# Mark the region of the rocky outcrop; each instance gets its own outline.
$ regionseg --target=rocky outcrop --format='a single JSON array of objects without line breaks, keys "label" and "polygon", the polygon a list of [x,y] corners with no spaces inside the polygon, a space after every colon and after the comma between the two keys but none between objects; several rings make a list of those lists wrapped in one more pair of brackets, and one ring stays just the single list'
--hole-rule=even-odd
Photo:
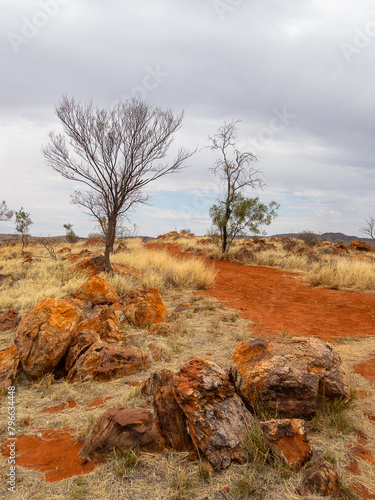
[{"label": "rocky outcrop", "polygon": [[112,285],[103,278],[99,276],[92,276],[81,285],[76,292],[75,297],[82,300],[87,300],[91,301],[95,305],[108,303],[110,304],[114,303],[119,302],[120,299]]},{"label": "rocky outcrop", "polygon": [[341,358],[331,345],[314,338],[281,338],[269,339],[257,338],[237,345],[232,360],[234,364],[230,371],[231,377],[239,394],[249,409],[261,405],[281,418],[305,418],[313,416],[318,409],[322,398],[331,399],[349,396],[349,384],[341,366]]},{"label": "rocky outcrop", "polygon": [[73,340],[68,350],[65,361],[65,368],[66,372],[69,372],[80,356],[84,354],[94,343],[100,341],[99,333],[89,329],[84,330],[79,332],[78,333]]},{"label": "rocky outcrop", "polygon": [[7,348],[0,351],[0,391],[6,390],[8,387],[13,385],[19,364],[19,354],[16,346],[12,346]]},{"label": "rocky outcrop", "polygon": [[167,386],[160,388],[154,392],[154,408],[162,435],[165,441],[166,447],[171,448],[179,452],[186,451],[193,449],[193,443],[187,431],[187,421],[183,411],[181,409],[176,400],[172,387]]},{"label": "rocky outcrop", "polygon": [[339,493],[339,483],[340,479],[338,473],[331,463],[323,460],[308,471],[304,477],[301,484],[297,489],[297,493],[302,496],[314,495],[327,496],[333,495]]},{"label": "rocky outcrop", "polygon": [[36,378],[54,370],[54,369],[66,353],[70,344],[77,333],[78,324],[81,317],[81,310],[66,300],[58,300],[47,298],[38,303],[27,315],[23,317],[17,329],[15,340],[18,349],[23,370],[32,378]]},{"label": "rocky outcrop", "polygon": [[230,382],[227,373],[215,363],[197,358],[184,365],[174,379],[174,395],[188,422],[189,433],[196,448],[201,450],[213,467],[218,470],[228,468],[232,461],[242,463],[247,459],[244,449],[244,439],[247,428],[253,424],[253,418],[237,395],[233,386]]},{"label": "rocky outcrop", "polygon": [[149,326],[154,323],[166,322],[168,318],[168,315],[166,307],[157,288],[150,288],[146,290],[136,289],[131,291],[121,298],[124,310],[124,313],[128,321],[135,326],[143,328]]},{"label": "rocky outcrop", "polygon": [[0,332],[4,332],[16,329],[17,326],[19,321],[19,312],[13,309],[10,309],[5,312],[1,314],[0,315]]},{"label": "rocky outcrop", "polygon": [[266,440],[269,444],[272,450],[273,454],[281,458],[288,465],[298,469],[308,461],[310,460],[313,454],[312,448],[305,427],[305,421],[300,419],[283,419],[279,420],[273,420],[260,423],[261,429]]},{"label": "rocky outcrop", "polygon": [[124,451],[136,449],[147,452],[162,452],[165,446],[164,441],[159,429],[156,416],[148,411],[143,409],[135,408],[125,408],[118,406],[108,410],[97,420],[87,438],[79,454],[84,463],[90,458],[98,454],[100,455],[109,453],[115,448]]},{"label": "rocky outcrop", "polygon": [[148,367],[150,362],[148,356],[136,347],[122,347],[116,344],[102,341],[97,341],[88,348],[78,359],[71,369],[68,374],[67,380],[71,381],[75,381],[89,377],[95,380],[102,381],[107,381],[135,374],[142,367]]},{"label": "rocky outcrop", "polygon": [[105,261],[104,256],[100,255],[95,255],[82,260],[70,269],[70,273],[82,273],[91,276],[97,275],[101,272],[105,272]]},{"label": "rocky outcrop", "polygon": [[141,394],[145,396],[152,396],[156,390],[162,387],[172,387],[174,379],[175,374],[171,371],[167,369],[162,369],[161,371],[152,373],[148,379],[142,384],[141,389]]}]

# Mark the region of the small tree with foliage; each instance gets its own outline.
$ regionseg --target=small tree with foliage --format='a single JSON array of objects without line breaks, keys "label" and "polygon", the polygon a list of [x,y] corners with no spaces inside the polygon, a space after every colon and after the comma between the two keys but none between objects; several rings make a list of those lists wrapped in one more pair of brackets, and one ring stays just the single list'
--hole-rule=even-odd
[{"label": "small tree with foliage", "polygon": [[277,215],[277,210],[279,206],[276,202],[272,201],[267,205],[260,202],[258,197],[254,198],[247,198],[240,194],[236,194],[232,199],[231,204],[231,215],[228,221],[226,215],[226,206],[223,204],[214,204],[210,210],[210,214],[214,228],[218,230],[221,236],[223,242],[223,232],[225,227],[227,240],[226,251],[228,251],[235,237],[247,234],[261,234],[260,226],[265,225],[269,225]]},{"label": "small tree with foliage", "polygon": [[73,243],[77,242],[78,238],[78,236],[74,233],[72,224],[67,223],[62,226],[66,229],[66,235],[68,242]]},{"label": "small tree with foliage", "polygon": [[309,230],[305,230],[297,234],[297,239],[299,239],[303,241],[307,246],[312,247],[319,243],[321,239],[320,235]]},{"label": "small tree with foliage", "polygon": [[24,253],[24,246],[25,246],[27,242],[27,238],[29,235],[29,228],[33,223],[30,217],[30,214],[25,212],[22,206],[21,209],[17,212],[16,210],[15,214],[15,218],[16,224],[15,228],[17,232],[21,234],[22,238],[22,248],[21,252],[23,256]]},{"label": "small tree with foliage", "polygon": [[14,212],[11,210],[9,210],[7,206],[5,201],[1,201],[3,202],[0,205],[0,221],[6,221],[10,220],[13,216]]},{"label": "small tree with foliage", "polygon": [[219,178],[224,191],[224,197],[211,207],[210,214],[213,224],[220,232],[223,254],[229,249],[234,237],[246,229],[255,232],[261,223],[268,225],[276,214],[277,203],[273,202],[267,207],[260,203],[258,198],[253,199],[244,197],[243,193],[246,188],[263,188],[262,174],[255,166],[258,158],[250,152],[239,150],[237,146],[237,121],[233,121],[220,127],[215,136],[209,138],[209,146],[217,155],[214,165],[211,169],[212,173]]}]

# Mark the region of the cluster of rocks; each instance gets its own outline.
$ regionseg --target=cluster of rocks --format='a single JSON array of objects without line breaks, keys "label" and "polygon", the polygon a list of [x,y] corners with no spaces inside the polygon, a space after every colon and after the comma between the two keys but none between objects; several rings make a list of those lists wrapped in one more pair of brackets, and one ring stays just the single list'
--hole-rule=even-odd
[{"label": "cluster of rocks", "polygon": [[[27,314],[22,318],[17,327],[14,346],[0,351],[0,387],[5,388],[11,384],[19,367],[31,378],[36,379],[52,372],[61,372],[70,382],[90,377],[95,380],[107,380],[132,375],[141,368],[150,366],[149,354],[141,351],[138,347],[126,344],[126,334],[120,328],[121,324],[128,324],[141,328],[148,328],[156,323],[165,324],[168,318],[167,309],[157,288],[135,289],[120,298],[108,281],[96,275],[87,279],[76,291],[75,296],[62,299],[45,298],[41,301]],[[9,310],[5,315],[1,324],[15,326],[18,319],[17,311]]]},{"label": "cluster of rocks", "polygon": [[[200,456],[204,456],[215,470],[227,469],[232,462],[241,463],[247,462],[246,439],[258,424],[272,454],[297,470],[312,458],[313,450],[306,430],[305,419],[311,418],[321,407],[323,400],[348,397],[349,385],[341,366],[340,358],[331,345],[314,338],[286,338],[264,339],[259,338],[238,344],[234,352],[230,368],[225,370],[215,363],[201,358],[193,358],[176,373],[166,370],[152,374],[141,386],[141,395],[153,397],[153,412],[140,408],[127,408],[120,406],[109,409],[96,421],[79,454],[83,461],[98,456],[104,456],[115,448],[125,451],[137,448],[141,451],[161,452],[167,447],[180,452],[197,450]],[[338,491],[339,475],[328,462],[320,462],[311,467],[299,489],[301,495],[314,494],[328,495]],[[257,423],[254,409],[259,408],[277,415],[275,419]]]}]

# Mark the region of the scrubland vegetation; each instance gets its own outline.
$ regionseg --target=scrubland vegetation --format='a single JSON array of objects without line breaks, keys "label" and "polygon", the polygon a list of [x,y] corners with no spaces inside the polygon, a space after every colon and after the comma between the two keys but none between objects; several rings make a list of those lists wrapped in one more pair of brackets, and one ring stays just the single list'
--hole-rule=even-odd
[{"label": "scrubland vegetation", "polygon": [[192,252],[203,255],[213,259],[224,259],[248,265],[276,267],[285,270],[298,272],[310,285],[363,292],[375,293],[375,251],[363,252],[349,246],[328,244],[329,242],[319,243],[308,247],[303,240],[283,238],[279,239],[271,238],[240,239],[234,240],[229,252],[222,254],[219,237],[212,237],[197,238],[182,234],[167,233],[157,240],[160,242],[177,245],[185,252]]},{"label": "scrubland vegetation", "polygon": [[[157,361],[153,360],[150,367],[130,377],[103,383],[88,380],[72,383],[55,379],[51,373],[36,383],[28,380],[20,373],[17,382],[17,429],[19,434],[34,434],[39,429],[74,428],[77,442],[83,441],[97,418],[107,409],[119,405],[152,409],[152,397],[141,396],[137,383],[148,378],[151,373],[166,368],[176,371],[192,357],[197,356],[213,360],[225,369],[229,365],[234,348],[238,343],[251,337],[247,322],[240,317],[237,311],[224,308],[217,300],[195,293],[213,283],[215,271],[211,262],[198,258],[187,259],[171,255],[165,250],[147,250],[139,238],[126,241],[128,249],[113,255],[113,263],[136,268],[141,273],[124,276],[103,274],[113,285],[120,296],[134,288],[158,287],[170,314],[179,303],[191,304],[176,320],[177,335],[165,338],[154,337],[141,329],[129,327],[127,333],[133,344],[147,351],[151,342],[157,346],[160,355]],[[114,450],[112,458],[89,474],[70,478],[54,483],[43,482],[40,472],[17,467],[17,498],[32,500],[59,499],[63,500],[116,499],[148,499],[182,500],[186,499],[235,500],[250,498],[268,500],[294,500],[302,498],[295,492],[304,471],[297,472],[270,458],[266,446],[256,433],[248,436],[246,447],[249,457],[248,463],[231,467],[217,474],[205,460],[189,460],[189,454],[166,451],[161,455],[134,452],[122,454]],[[334,464],[343,479],[341,497],[347,500],[359,498],[350,486],[357,481],[369,488],[374,488],[375,478],[373,465],[357,457],[362,473],[360,480],[347,470],[353,457],[348,446],[355,446],[360,435],[373,436],[373,424],[364,414],[373,412],[375,401],[371,382],[353,373],[353,367],[368,358],[368,353],[375,350],[375,337],[359,340],[347,339],[337,346],[352,388],[352,398],[317,415],[308,425],[315,458],[324,458]],[[87,277],[71,271],[73,264],[62,257],[74,253],[78,253],[87,248],[86,241],[69,245],[71,252],[58,253],[66,244],[56,245],[57,261],[40,244],[27,247],[32,256],[30,262],[21,257],[20,245],[0,247],[0,274],[6,277],[0,287],[0,311],[12,307],[24,315],[40,300],[48,296],[58,298],[73,294]],[[259,243],[248,243],[249,254],[246,259],[240,260],[239,249],[246,246],[244,241],[236,241],[226,258],[248,265],[274,266],[303,273],[311,284],[375,292],[374,260],[359,261],[354,250],[348,257],[332,255],[323,246],[314,250],[320,260],[316,261],[307,255],[297,255],[283,248],[283,242],[271,242],[275,247],[258,251]],[[220,247],[206,238],[195,238],[182,235],[170,235],[157,241],[178,244],[181,249],[214,258],[222,258]],[[78,406],[50,414],[42,413],[49,407],[63,404],[74,400]],[[0,479],[0,492],[6,496],[5,485],[8,467],[1,456]],[[15,331],[0,334],[0,349],[12,345]],[[1,407],[1,434],[6,437],[6,404]],[[87,406],[95,398],[110,398],[97,408]],[[366,447],[375,454],[375,444],[370,439]],[[265,418],[260,408],[257,420]],[[371,394],[366,398],[359,397],[362,393]],[[89,250],[100,252],[100,247]]]}]

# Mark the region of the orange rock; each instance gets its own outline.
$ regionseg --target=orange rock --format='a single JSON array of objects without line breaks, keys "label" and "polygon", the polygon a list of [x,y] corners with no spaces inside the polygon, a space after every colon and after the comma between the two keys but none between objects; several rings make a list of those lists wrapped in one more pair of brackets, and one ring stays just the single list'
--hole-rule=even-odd
[{"label": "orange rock", "polygon": [[103,308],[98,311],[96,315],[84,321],[80,322],[78,327],[78,331],[82,331],[88,329],[93,330],[99,334],[104,325],[107,320],[111,319],[118,328],[119,324],[119,320],[115,312],[110,308]]},{"label": "orange rock", "polygon": [[46,298],[38,303],[21,321],[17,329],[15,340],[20,356],[20,360],[24,371],[33,378],[39,377],[53,370],[57,365],[60,360],[66,353],[71,342],[77,333],[78,324],[80,320],[82,312],[68,301]]},{"label": "orange rock", "polygon": [[135,374],[141,368],[148,367],[150,362],[147,355],[136,347],[122,347],[116,344],[101,341],[97,341],[86,351],[80,356],[68,374],[67,380],[72,381],[76,381],[91,376],[94,380],[105,381],[116,379]]},{"label": "orange rock", "polygon": [[87,240],[86,245],[101,245],[105,244],[105,240],[102,238],[98,237],[94,237]]},{"label": "orange rock", "polygon": [[142,272],[130,266],[126,266],[117,264],[112,264],[112,268],[115,273],[121,276],[130,276],[135,274],[138,275],[144,274]]},{"label": "orange rock", "polygon": [[142,451],[154,453],[163,451],[165,446],[164,440],[160,432],[157,421],[156,415],[151,413],[147,410],[139,408],[126,408],[118,406],[106,411],[95,423],[91,431],[87,437],[79,455],[84,463],[94,456],[100,455],[101,456],[106,455],[115,448],[124,451],[136,449]]},{"label": "orange rock", "polygon": [[260,425],[265,438],[271,446],[273,453],[283,459],[285,463],[298,469],[308,461],[312,457],[313,453],[306,431],[305,425],[305,421],[300,419],[282,419],[278,420],[273,420],[266,422],[261,422]]},{"label": "orange rock", "polygon": [[187,418],[190,435],[196,448],[200,449],[214,468],[218,470],[228,468],[232,461],[242,463],[247,459],[244,449],[244,440],[247,429],[253,425],[254,419],[236,393],[227,373],[214,362],[195,358],[182,367],[180,371],[174,378],[174,394],[177,402]]},{"label": "orange rock", "polygon": [[9,310],[1,314],[0,315],[0,332],[5,332],[10,330],[14,330],[17,327],[19,319],[19,312],[13,309],[9,309]]},{"label": "orange rock", "polygon": [[83,273],[91,276],[95,276],[101,272],[105,271],[105,261],[104,256],[100,256],[96,255],[98,256],[93,256],[80,261],[74,266],[70,270],[70,274],[77,273]]},{"label": "orange rock", "polygon": [[5,390],[10,386],[12,386],[16,375],[19,363],[19,354],[16,346],[14,345],[0,351],[0,391]]},{"label": "orange rock", "polygon": [[124,308],[124,314],[128,321],[135,326],[143,328],[154,323],[166,322],[168,318],[168,315],[166,307],[157,288],[150,288],[146,290],[138,289],[133,290],[121,298]]},{"label": "orange rock", "polygon": [[368,244],[362,241],[358,240],[354,240],[349,244],[349,248],[353,249],[354,250],[365,252],[371,252],[375,250]]},{"label": "orange rock", "polygon": [[83,300],[90,300],[94,304],[99,304],[119,302],[120,299],[112,285],[103,278],[99,276],[92,276],[81,285],[76,292],[76,298]]},{"label": "orange rock", "polygon": [[324,460],[306,472],[301,485],[297,489],[298,494],[302,496],[316,495],[327,496],[339,493],[340,488],[339,487],[340,478],[337,472],[331,463]]},{"label": "orange rock", "polygon": [[305,418],[313,416],[319,407],[322,395],[329,400],[342,397],[349,397],[349,384],[341,365],[341,358],[331,345],[315,338],[304,338],[300,337],[282,338],[278,337],[273,339],[260,338],[238,344],[232,358],[234,364],[231,368],[230,372],[238,393],[249,409],[260,404],[281,418]]},{"label": "orange rock", "polygon": [[70,371],[76,362],[83,353],[88,350],[91,345],[100,340],[99,334],[95,331],[88,329],[80,330],[73,340],[69,347],[65,361],[65,369],[68,373]]}]

